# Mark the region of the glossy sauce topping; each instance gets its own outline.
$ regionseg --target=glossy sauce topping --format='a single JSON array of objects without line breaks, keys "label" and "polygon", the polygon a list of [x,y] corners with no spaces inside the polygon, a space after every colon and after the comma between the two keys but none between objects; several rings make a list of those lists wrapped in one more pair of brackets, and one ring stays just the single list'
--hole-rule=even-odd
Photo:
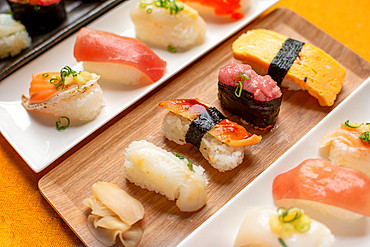
[{"label": "glossy sauce topping", "polygon": [[241,8],[240,1],[241,0],[212,0],[214,1],[206,0],[186,0],[189,2],[196,2],[204,6],[206,6],[214,8],[215,14],[219,16],[227,15],[231,15],[231,19],[242,19],[244,15],[241,13],[236,11]]}]

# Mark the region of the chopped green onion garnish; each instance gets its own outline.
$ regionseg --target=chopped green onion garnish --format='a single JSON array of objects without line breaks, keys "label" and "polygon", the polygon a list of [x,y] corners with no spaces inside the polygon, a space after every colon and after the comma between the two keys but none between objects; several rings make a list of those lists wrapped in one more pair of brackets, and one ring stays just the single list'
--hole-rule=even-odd
[{"label": "chopped green onion garnish", "polygon": [[345,123],[346,126],[350,128],[357,128],[361,126],[362,125],[353,125],[348,119]]},{"label": "chopped green onion garnish", "polygon": [[168,51],[172,53],[176,53],[177,52],[176,48],[170,45],[169,44],[167,48],[168,50]]},{"label": "chopped green onion garnish", "polygon": [[57,90],[63,90],[64,88],[65,82],[65,78],[69,76],[70,75],[75,76],[73,77],[77,76],[77,72],[73,70],[68,66],[66,66],[62,68],[60,72],[60,77],[57,76],[57,77],[50,80],[50,84],[51,83],[55,85]]},{"label": "chopped green onion garnish", "polygon": [[[243,88],[243,84],[245,80],[250,80],[251,78],[249,74],[239,71],[238,75],[235,75],[233,79],[233,81],[237,86],[236,91],[235,89],[235,94],[237,97],[241,97],[242,90]],[[240,80],[236,81],[236,77],[240,77]],[[239,92],[238,90],[239,88]]]},{"label": "chopped green onion garnish", "polygon": [[[185,5],[181,2],[177,0],[155,0],[149,3],[145,3],[147,2],[142,0],[140,2],[140,8],[145,8],[150,5],[154,5],[156,7],[160,7],[166,9],[170,9],[170,14],[172,15],[173,13],[176,14],[184,9]],[[152,11],[153,10],[149,9],[148,8],[147,12],[149,15]]]},{"label": "chopped green onion garnish", "polygon": [[363,144],[368,145],[370,145],[370,132],[368,131],[364,132],[359,136],[359,138]]},{"label": "chopped green onion garnish", "polygon": [[278,238],[278,240],[283,247],[287,247],[287,246],[282,238]]},{"label": "chopped green onion garnish", "polygon": [[[190,160],[188,160],[188,164],[187,165],[190,170],[190,171],[195,172],[193,169],[192,161]],[[174,155],[180,159],[185,159],[183,156],[177,153],[173,153]]]},{"label": "chopped green onion garnish", "polygon": [[44,73],[43,75],[42,73],[42,77],[46,78],[47,77],[50,75],[48,73]]},{"label": "chopped green onion garnish", "polygon": [[[68,126],[69,128],[70,122],[69,118],[65,116],[60,116],[62,117],[59,117],[57,122],[56,123],[56,128],[59,130],[65,130]],[[67,120],[67,124],[65,125],[59,126],[62,124],[61,121],[62,118],[65,118]]]}]

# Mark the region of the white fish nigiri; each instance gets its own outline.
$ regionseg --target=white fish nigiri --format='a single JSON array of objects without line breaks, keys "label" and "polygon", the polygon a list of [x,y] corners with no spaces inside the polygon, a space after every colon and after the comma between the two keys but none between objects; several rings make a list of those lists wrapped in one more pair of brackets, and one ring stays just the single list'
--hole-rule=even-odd
[{"label": "white fish nigiri", "polygon": [[176,200],[176,204],[181,211],[194,211],[199,209],[205,205],[207,199],[206,182],[202,175],[204,170],[201,166],[192,165],[190,161],[182,157],[162,149],[147,141],[142,140],[132,142],[126,150],[125,155],[126,160],[124,164],[126,178],[131,182],[141,187],[164,195],[171,200]]},{"label": "white fish nigiri", "polygon": [[333,246],[335,241],[334,237],[331,233],[330,229],[323,224],[314,220],[310,219],[310,225],[309,230],[303,233],[294,232],[290,237],[282,237],[273,231],[269,223],[271,218],[277,216],[277,209],[270,207],[257,207],[248,211],[239,229],[234,245],[235,247],[248,246],[278,247],[283,246],[279,241],[280,237],[288,247],[326,247]]},{"label": "white fish nigiri", "polygon": [[91,213],[88,217],[87,222],[89,228],[92,234],[101,242],[108,246],[112,246],[117,243],[117,238],[125,246],[137,246],[141,239],[143,233],[141,227],[136,223],[144,217],[144,209],[141,203],[126,192],[114,184],[101,181],[97,181],[92,187],[92,197],[84,199],[83,204],[92,209]]},{"label": "white fish nigiri", "polygon": [[370,123],[364,124],[357,124],[347,121],[341,124],[341,126],[331,133],[325,136],[322,141],[320,147],[330,146],[329,157],[330,161],[334,164],[339,166],[356,169],[361,171],[369,176],[370,176],[370,145],[369,141],[370,135]]},{"label": "white fish nigiri", "polygon": [[131,10],[130,14],[131,18],[135,25],[136,37],[142,41],[149,44],[164,48],[171,47],[177,49],[186,49],[204,42],[206,30],[206,24],[203,19],[199,16],[197,11],[191,8],[185,4],[177,0],[171,1],[162,1],[161,4],[151,0],[142,0]]}]

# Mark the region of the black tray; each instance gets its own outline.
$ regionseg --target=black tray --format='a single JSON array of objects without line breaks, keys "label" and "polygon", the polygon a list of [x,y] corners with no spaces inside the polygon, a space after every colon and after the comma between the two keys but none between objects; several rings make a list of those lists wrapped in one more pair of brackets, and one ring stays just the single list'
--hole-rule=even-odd
[{"label": "black tray", "polygon": [[[76,0],[61,0],[64,1],[67,16],[63,23],[59,27],[52,31],[41,35],[32,36],[32,45],[14,57],[10,57],[0,60],[0,81],[27,63],[69,36],[98,17],[102,15],[124,1],[126,0],[92,0],[88,1]],[[0,0],[0,13],[6,13],[10,8],[5,0]]]}]

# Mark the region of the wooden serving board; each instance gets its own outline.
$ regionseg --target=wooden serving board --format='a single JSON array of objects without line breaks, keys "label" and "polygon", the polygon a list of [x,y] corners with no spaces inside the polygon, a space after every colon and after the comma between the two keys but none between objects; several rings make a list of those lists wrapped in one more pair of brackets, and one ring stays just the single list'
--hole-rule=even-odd
[{"label": "wooden serving board", "polygon": [[[287,9],[278,9],[252,23],[165,83],[128,110],[122,113],[95,133],[79,149],[75,150],[56,167],[44,176],[39,182],[39,188],[43,195],[84,243],[88,246],[104,246],[91,235],[86,224],[86,219],[90,211],[82,202],[84,198],[91,196],[91,187],[96,181],[101,180],[116,184],[141,202],[145,209],[145,216],[141,223],[144,233],[140,246],[175,246],[254,179],[303,136],[366,79],[370,74],[370,64],[350,50],[293,12]],[[258,145],[245,147],[245,158],[242,164],[233,170],[222,173],[210,166],[195,147],[189,144],[181,146],[165,139],[161,134],[160,129],[162,120],[167,111],[157,106],[159,102],[170,99],[196,98],[213,105],[222,111],[217,96],[217,78],[219,69],[233,59],[231,48],[233,41],[244,32],[256,28],[266,28],[314,45],[322,49],[332,56],[346,69],[347,73],[342,90],[333,107],[320,107],[317,100],[304,91],[288,91],[283,89],[283,100],[276,126],[270,132],[262,133],[263,139]],[[195,163],[204,167],[208,183],[207,189],[208,195],[207,204],[198,211],[190,213],[181,212],[173,202],[158,194],[140,188],[125,180],[123,167],[125,150],[132,141],[145,139],[169,151],[181,154]],[[235,121],[239,122],[237,118],[223,111],[225,115]]]}]

